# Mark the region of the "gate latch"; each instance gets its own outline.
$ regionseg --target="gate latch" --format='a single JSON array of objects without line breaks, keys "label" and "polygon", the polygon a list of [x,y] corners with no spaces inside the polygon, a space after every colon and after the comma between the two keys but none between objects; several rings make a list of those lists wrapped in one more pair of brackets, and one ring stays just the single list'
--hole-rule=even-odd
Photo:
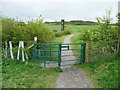
[{"label": "gate latch", "polygon": [[63,46],[60,48],[67,48],[69,51],[69,45],[67,46]]}]

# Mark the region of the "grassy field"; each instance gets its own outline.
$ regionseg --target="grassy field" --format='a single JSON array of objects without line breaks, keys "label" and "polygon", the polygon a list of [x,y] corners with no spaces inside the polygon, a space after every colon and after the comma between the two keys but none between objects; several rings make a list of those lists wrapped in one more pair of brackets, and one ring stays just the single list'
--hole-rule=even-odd
[{"label": "grassy field", "polygon": [[2,75],[3,79],[2,86],[4,88],[54,88],[55,86],[56,79],[58,78],[59,72],[60,69],[58,68],[41,68],[35,64],[31,62],[26,62],[24,63],[20,61],[16,60],[6,59],[8,60],[3,60],[2,65]]},{"label": "grassy field", "polygon": [[76,65],[74,66],[80,69],[85,72],[88,77],[89,77],[91,82],[93,83],[94,87],[99,88],[118,88],[118,60],[119,56],[118,58],[119,55],[117,54],[113,56],[109,56],[100,60],[86,64],[80,65]]},{"label": "grassy field", "polygon": [[[86,25],[88,26],[84,25],[80,26],[81,25],[65,25],[65,28],[67,28],[71,29],[72,33],[73,34],[74,34],[80,31],[81,30],[88,29],[89,28],[93,28],[97,26]],[[44,24],[52,30],[61,30],[61,25],[48,24]]]},{"label": "grassy field", "polygon": [[48,24],[46,24],[44,25],[52,30],[61,30],[61,25]]}]

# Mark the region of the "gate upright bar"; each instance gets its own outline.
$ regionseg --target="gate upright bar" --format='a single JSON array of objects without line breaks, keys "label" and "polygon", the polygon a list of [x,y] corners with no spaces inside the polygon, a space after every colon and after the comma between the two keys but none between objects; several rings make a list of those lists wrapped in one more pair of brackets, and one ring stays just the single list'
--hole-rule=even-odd
[{"label": "gate upright bar", "polygon": [[61,44],[59,44],[58,47],[59,51],[58,49],[58,67],[62,66],[61,65]]},{"label": "gate upright bar", "polygon": [[85,62],[85,54],[86,44],[84,43],[82,44],[81,45],[81,64],[84,64]]}]

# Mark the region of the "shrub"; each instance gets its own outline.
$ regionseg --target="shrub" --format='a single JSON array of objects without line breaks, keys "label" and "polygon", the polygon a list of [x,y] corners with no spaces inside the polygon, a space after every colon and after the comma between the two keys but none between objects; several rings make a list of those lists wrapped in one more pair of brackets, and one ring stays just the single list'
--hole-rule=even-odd
[{"label": "shrub", "polygon": [[[5,41],[12,41],[13,45],[13,53],[16,52],[17,52],[16,46],[18,47],[19,40],[20,41],[24,41],[25,43],[25,47],[27,47],[31,45],[34,41],[33,42],[35,36],[36,37],[37,37],[39,42],[47,42],[52,40],[54,36],[54,35],[49,28],[46,27],[43,23],[41,18],[40,17],[35,20],[28,21],[27,23],[23,22],[19,21],[21,22],[15,20],[15,19],[8,18],[4,18],[0,17],[0,18],[2,22],[2,44],[4,48],[5,44]],[[30,56],[31,53],[30,52],[32,51],[28,50],[27,51]],[[25,49],[26,51],[26,48]]]},{"label": "shrub", "polygon": [[38,40],[42,42],[46,42],[51,40],[53,37],[54,36],[50,29],[46,27],[45,26],[43,23],[41,18],[35,19],[37,20],[27,21],[29,22],[25,24],[24,22],[20,22],[15,20],[16,19],[6,18],[2,18],[2,39],[3,43],[6,41],[11,41],[16,42],[21,41],[21,40],[26,42],[30,42],[34,40],[34,37],[38,37]]},{"label": "shrub", "polygon": [[71,30],[70,29],[66,29],[64,30],[59,32],[55,32],[55,36],[58,37],[60,37],[64,35],[68,35],[71,34]]}]

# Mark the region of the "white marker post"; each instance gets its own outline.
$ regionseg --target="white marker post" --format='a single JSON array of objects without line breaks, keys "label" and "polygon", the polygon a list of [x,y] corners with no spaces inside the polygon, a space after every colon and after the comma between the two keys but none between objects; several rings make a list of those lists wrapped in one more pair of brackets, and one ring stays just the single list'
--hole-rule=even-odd
[{"label": "white marker post", "polygon": [[[18,48],[18,54],[17,54],[17,58],[19,60],[19,56],[20,56],[20,48],[22,52],[22,60],[23,60],[23,63],[25,61],[25,55],[27,60],[28,60],[28,56],[26,52],[25,53],[23,49],[24,49],[24,42],[23,41],[19,41],[19,48]],[[22,49],[21,48],[22,48]]]},{"label": "white marker post", "polygon": [[34,37],[34,42],[37,42],[37,37]]},{"label": "white marker post", "polygon": [[21,41],[19,41],[19,46],[18,50],[17,59],[19,60],[20,49],[21,45]]},{"label": "white marker post", "polygon": [[5,58],[8,58],[8,45],[6,40],[5,45]]},{"label": "white marker post", "polygon": [[22,51],[22,60],[25,61],[24,54],[24,50],[23,52],[24,47],[24,43],[25,42],[21,41]]},{"label": "white marker post", "polygon": [[10,41],[9,40],[10,52],[11,59],[15,59],[14,58],[12,50],[12,42]]},{"label": "white marker post", "polygon": [[25,51],[26,59],[28,60],[29,59],[27,53]]}]

